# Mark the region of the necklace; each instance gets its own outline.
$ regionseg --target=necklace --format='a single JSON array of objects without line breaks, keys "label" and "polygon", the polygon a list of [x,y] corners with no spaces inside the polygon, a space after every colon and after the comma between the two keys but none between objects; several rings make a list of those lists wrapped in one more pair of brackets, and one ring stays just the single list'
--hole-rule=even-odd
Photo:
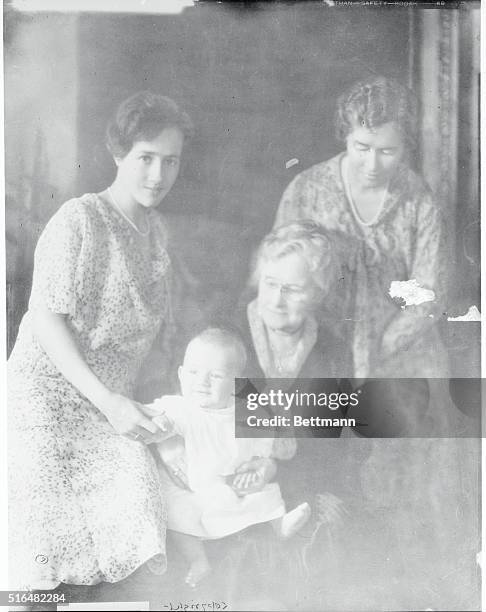
[{"label": "necklace", "polygon": [[292,372],[296,368],[296,363],[299,357],[299,350],[301,342],[300,337],[291,349],[279,350],[273,341],[269,337],[269,343],[275,367],[279,374],[288,373]]},{"label": "necklace", "polygon": [[351,192],[351,186],[349,182],[349,172],[346,158],[343,159],[342,166],[342,177],[346,196],[350,204],[353,213],[358,222],[364,226],[371,226],[376,222],[382,213],[384,204],[388,194],[388,187],[389,183],[386,184],[379,208],[373,218],[368,221],[364,221],[358,210]]},{"label": "necklace", "polygon": [[142,236],[148,236],[151,229],[147,221],[147,229],[144,231],[140,230],[137,226],[125,213],[119,205],[113,195],[110,186],[107,190],[115,207],[122,216],[137,233]]},{"label": "necklace", "polygon": [[296,354],[293,353],[288,355],[282,356],[277,356],[274,352],[273,358],[275,367],[279,374],[288,373],[292,372],[295,368]]}]

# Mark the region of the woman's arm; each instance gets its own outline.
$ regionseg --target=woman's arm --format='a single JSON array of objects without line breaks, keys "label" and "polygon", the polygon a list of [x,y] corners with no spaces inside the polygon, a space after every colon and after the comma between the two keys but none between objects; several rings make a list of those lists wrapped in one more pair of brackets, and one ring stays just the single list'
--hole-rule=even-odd
[{"label": "woman's arm", "polygon": [[52,312],[47,307],[38,305],[32,312],[32,319],[34,335],[43,349],[64,377],[75,387],[95,406],[103,413],[114,428],[120,434],[138,434],[147,442],[153,437],[149,434],[156,434],[159,428],[146,417],[133,401],[108,389],[93,372],[86,362],[68,326],[65,315]]}]

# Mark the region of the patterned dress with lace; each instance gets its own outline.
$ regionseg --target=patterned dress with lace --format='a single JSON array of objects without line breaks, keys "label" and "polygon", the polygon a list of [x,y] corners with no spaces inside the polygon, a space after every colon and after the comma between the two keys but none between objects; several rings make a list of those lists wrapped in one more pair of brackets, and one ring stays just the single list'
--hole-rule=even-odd
[{"label": "patterned dress with lace", "polygon": [[[334,234],[337,255],[342,267],[342,273],[336,287],[326,298],[326,311],[335,329],[341,328],[343,339],[353,352],[353,372],[343,372],[343,375],[386,377],[446,377],[447,365],[436,323],[442,315],[445,281],[444,237],[440,211],[422,180],[406,166],[401,165],[389,185],[381,211],[371,223],[364,223],[359,217],[347,197],[341,174],[342,153],[328,161],[316,165],[296,176],[283,194],[275,222],[276,226],[298,219],[312,219]],[[415,279],[422,288],[434,291],[434,299],[417,305],[404,306],[403,301],[395,302],[389,294],[392,281],[410,281]]]},{"label": "patterned dress with lace", "polygon": [[17,341],[8,363],[9,457],[10,486],[9,499],[11,586],[17,588],[52,588],[61,582],[76,584],[92,584],[102,581],[115,582],[124,578],[150,558],[156,557],[162,572],[165,568],[166,505],[153,458],[145,444],[118,435],[103,415],[64,378],[33,336],[31,315],[40,304],[64,316],[75,340],[90,368],[110,390],[131,397],[138,371],[156,336],[168,338],[171,328],[170,295],[170,263],[165,247],[166,241],[164,225],[157,212],[149,210],[150,235],[143,240],[111,206],[94,194],[88,194],[64,204],[51,219],[40,237],[35,254],[33,285],[28,311],[22,320]]}]

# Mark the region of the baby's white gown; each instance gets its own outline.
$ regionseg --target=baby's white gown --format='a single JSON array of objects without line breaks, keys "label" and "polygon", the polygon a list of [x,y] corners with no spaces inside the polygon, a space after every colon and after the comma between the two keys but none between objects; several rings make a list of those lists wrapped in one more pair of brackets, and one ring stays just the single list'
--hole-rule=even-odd
[{"label": "baby's white gown", "polygon": [[204,538],[220,538],[237,532],[251,525],[281,517],[285,512],[285,506],[277,483],[267,484],[261,491],[239,497],[226,482],[226,477],[234,473],[239,466],[253,457],[269,457],[272,449],[273,438],[236,439],[235,434],[235,412],[234,405],[224,409],[206,409],[192,405],[181,396],[165,396],[152,403],[151,408],[164,413],[173,425],[175,432],[184,438],[187,466],[187,474],[190,491],[174,484],[164,468],[160,466],[160,474],[168,502],[168,529]]}]

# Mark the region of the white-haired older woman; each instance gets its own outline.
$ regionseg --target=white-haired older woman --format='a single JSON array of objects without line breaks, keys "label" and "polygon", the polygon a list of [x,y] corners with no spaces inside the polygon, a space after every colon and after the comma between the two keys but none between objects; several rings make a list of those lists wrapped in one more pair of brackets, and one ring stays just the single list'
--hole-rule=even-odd
[{"label": "white-haired older woman", "polygon": [[[345,391],[343,378],[353,374],[351,346],[344,344],[336,330],[326,326],[322,313],[329,301],[336,302],[335,292],[341,278],[341,263],[336,255],[342,248],[343,238],[341,234],[327,230],[313,221],[304,219],[284,224],[275,229],[264,238],[257,253],[251,285],[256,294],[246,305],[246,310],[240,319],[241,331],[249,346],[247,374],[250,378],[287,378],[283,383],[302,390],[305,379],[329,379],[313,381],[320,392]],[[308,605],[338,608],[348,584],[352,583],[363,597],[369,597],[373,576],[370,567],[379,567],[383,575],[388,571],[383,550],[388,551],[383,519],[366,497],[366,484],[361,477],[360,467],[369,457],[370,445],[357,438],[342,438],[339,431],[310,429],[308,437],[296,439],[275,437],[272,458],[256,459],[239,469],[248,470],[241,478],[243,485],[253,469],[267,479],[276,475],[285,501],[290,505],[300,500],[309,501],[312,511],[312,519],[301,534],[305,538],[294,542],[307,561],[307,577],[296,578],[297,565],[291,568],[287,579],[280,582],[281,596],[292,597],[291,592],[285,595],[287,584],[291,591],[298,581],[309,586],[305,595]],[[357,604],[351,596],[352,606]]]},{"label": "white-haired older woman", "polygon": [[314,221],[303,220],[283,225],[265,237],[257,253],[251,284],[257,289],[257,296],[247,305],[245,327],[253,352],[249,372],[252,376],[318,378],[344,376],[347,357],[344,347],[332,331],[319,325],[316,317],[324,298],[335,283],[338,275],[338,263],[335,258],[331,240]]},{"label": "white-haired older woman", "polygon": [[[339,264],[334,256],[333,237],[312,221],[302,220],[284,225],[274,230],[265,237],[257,251],[251,285],[257,295],[246,304],[246,311],[239,319],[240,330],[248,345],[248,358],[246,375],[250,378],[327,379],[315,381],[313,391],[332,393],[339,390],[337,377],[342,377],[350,367],[346,365],[350,358],[349,352],[332,330],[319,323],[316,317],[328,292],[333,288],[339,276]],[[289,503],[303,494],[312,503],[318,493],[321,510],[330,521],[342,517],[342,502],[337,496],[331,495],[322,482],[323,471],[309,468],[309,462],[320,464],[321,460],[329,462],[327,441],[312,437],[318,430],[310,428],[307,439],[296,442],[295,438],[275,437],[273,459],[280,460],[293,458],[291,462],[283,461],[279,466],[279,479]],[[269,459],[255,461],[255,465],[242,467],[258,469],[258,463],[265,463],[264,473],[270,475],[274,473]],[[320,437],[339,437],[341,429],[329,429],[318,432]]]}]

